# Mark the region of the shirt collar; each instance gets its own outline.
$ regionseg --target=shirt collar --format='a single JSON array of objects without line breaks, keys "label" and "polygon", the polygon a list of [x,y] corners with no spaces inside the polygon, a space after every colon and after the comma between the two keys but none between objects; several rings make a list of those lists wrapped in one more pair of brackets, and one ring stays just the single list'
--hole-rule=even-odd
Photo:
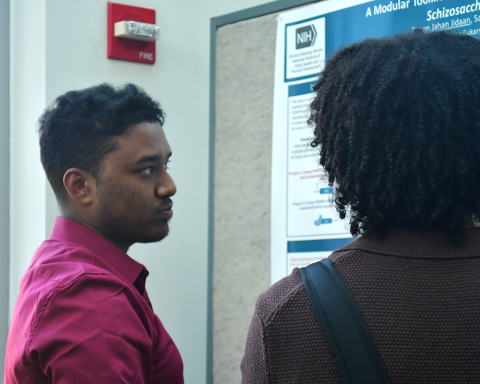
[{"label": "shirt collar", "polygon": [[57,217],[55,220],[54,226],[50,236],[50,240],[61,242],[68,242],[78,244],[94,253],[106,263],[110,267],[109,271],[119,276],[121,276],[133,285],[141,273],[146,278],[148,272],[144,266],[134,260],[121,250],[96,232],[81,224],[65,218]]},{"label": "shirt collar", "polygon": [[386,235],[381,237],[365,235],[360,237],[354,241],[339,249],[335,252],[357,249],[387,255],[421,258],[433,258],[442,259],[447,258],[480,257],[480,228],[470,228],[465,230],[460,241],[455,244],[451,241],[447,232],[441,231],[428,231],[400,228],[395,228],[388,231]]}]

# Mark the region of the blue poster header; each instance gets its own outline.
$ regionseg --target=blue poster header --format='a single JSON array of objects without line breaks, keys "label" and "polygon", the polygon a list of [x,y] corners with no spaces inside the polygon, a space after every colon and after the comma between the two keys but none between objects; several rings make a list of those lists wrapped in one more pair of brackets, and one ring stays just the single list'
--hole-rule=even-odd
[{"label": "blue poster header", "polygon": [[[389,0],[368,2],[326,14],[318,15],[313,14],[311,18],[301,20],[285,25],[285,37],[289,28],[294,28],[298,24],[315,21],[320,18],[325,18],[325,56],[327,60],[333,56],[334,52],[341,48],[366,38],[378,38],[408,32],[415,28],[421,28],[426,32],[442,30],[451,30],[455,32],[480,37],[480,0]],[[319,76],[321,67],[318,72],[307,76],[287,77],[287,69],[285,64],[284,82],[290,82]],[[285,42],[285,63],[289,54],[293,54],[296,49]],[[311,43],[312,47],[320,43],[318,37]]]}]

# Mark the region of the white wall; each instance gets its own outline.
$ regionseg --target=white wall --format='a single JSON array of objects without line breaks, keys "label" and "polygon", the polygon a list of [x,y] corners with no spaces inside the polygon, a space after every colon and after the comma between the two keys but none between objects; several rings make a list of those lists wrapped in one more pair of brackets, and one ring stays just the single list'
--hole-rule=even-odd
[{"label": "white wall", "polygon": [[174,215],[170,236],[159,244],[135,245],[130,252],[133,257],[146,265],[150,272],[147,285],[154,308],[179,348],[184,360],[186,384],[202,384],[206,381],[208,256],[207,251],[208,227],[209,65],[210,18],[265,3],[261,0],[133,0],[124,3],[157,9],[157,23],[162,27],[162,36],[157,45],[157,62],[153,66],[110,60],[106,58],[106,38],[107,2],[96,0],[11,0],[11,44],[11,188],[10,257],[11,261],[10,308],[12,312],[21,278],[35,249],[50,231],[56,212],[55,201],[41,168],[35,122],[44,107],[49,104],[59,95],[69,90],[82,88],[105,81],[120,84],[131,82],[138,84],[162,104],[167,113],[165,129],[173,151],[171,172],[179,190],[174,199]]},{"label": "white wall", "polygon": [[0,180],[2,180],[0,191],[0,373],[4,372],[3,371],[6,339],[7,339],[8,327],[9,257],[9,162],[9,86],[9,1],[0,2],[0,112]]},{"label": "white wall", "polygon": [[10,3],[10,146],[10,265],[9,318],[11,318],[16,298],[18,294],[20,280],[29,263],[33,253],[45,236],[45,178],[39,155],[38,139],[36,133],[36,122],[45,105],[46,76],[45,5],[45,0],[12,1]]}]

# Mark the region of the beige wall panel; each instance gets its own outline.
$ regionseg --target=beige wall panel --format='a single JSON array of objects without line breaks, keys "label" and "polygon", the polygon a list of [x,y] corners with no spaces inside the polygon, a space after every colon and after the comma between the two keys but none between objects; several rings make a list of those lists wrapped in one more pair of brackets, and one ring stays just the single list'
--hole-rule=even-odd
[{"label": "beige wall panel", "polygon": [[272,125],[274,70],[277,13],[221,27],[217,31],[216,62],[216,122],[215,145],[214,238],[213,309],[213,375],[215,384],[241,383],[240,364],[243,355],[247,333],[258,295],[270,286],[270,212]]}]

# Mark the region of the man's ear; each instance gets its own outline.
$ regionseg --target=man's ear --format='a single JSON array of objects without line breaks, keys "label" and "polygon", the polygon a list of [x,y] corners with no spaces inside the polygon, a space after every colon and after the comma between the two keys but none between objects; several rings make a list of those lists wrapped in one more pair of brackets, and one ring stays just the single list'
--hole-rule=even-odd
[{"label": "man's ear", "polygon": [[71,168],[66,171],[63,178],[63,182],[66,189],[71,198],[83,205],[87,205],[92,203],[96,196],[96,186],[95,181],[92,175],[88,173],[77,168]]}]

